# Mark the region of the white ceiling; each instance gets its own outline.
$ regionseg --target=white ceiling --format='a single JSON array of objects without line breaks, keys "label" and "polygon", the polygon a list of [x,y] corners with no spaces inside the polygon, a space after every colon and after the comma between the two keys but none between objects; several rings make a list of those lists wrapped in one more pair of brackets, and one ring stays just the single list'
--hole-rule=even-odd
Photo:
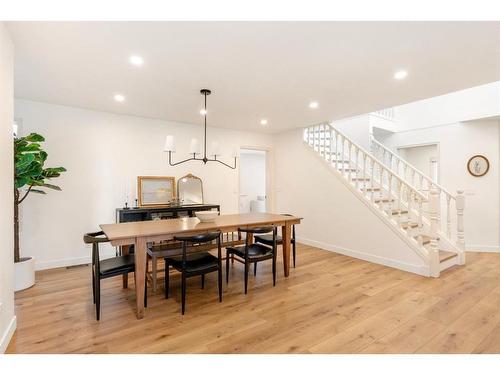
[{"label": "white ceiling", "polygon": [[[15,91],[16,97],[125,114],[202,124],[200,88],[209,87],[213,93],[208,99],[208,125],[257,131],[275,132],[328,120],[343,118],[494,81],[500,80],[500,22],[8,22],[15,44]],[[146,60],[142,67],[131,66],[127,60],[132,53],[140,55]],[[409,70],[408,78],[403,81],[393,80],[393,73],[399,69]],[[124,104],[113,101],[114,93],[123,93],[126,97]],[[318,100],[320,107],[315,110],[308,109],[308,102]],[[269,119],[267,128],[259,125],[262,118]]]}]

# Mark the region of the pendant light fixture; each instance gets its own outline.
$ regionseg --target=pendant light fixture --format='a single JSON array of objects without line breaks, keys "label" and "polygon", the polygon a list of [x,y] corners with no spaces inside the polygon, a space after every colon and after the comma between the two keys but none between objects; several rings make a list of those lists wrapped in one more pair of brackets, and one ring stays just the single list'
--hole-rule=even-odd
[{"label": "pendant light fixture", "polygon": [[203,158],[197,157],[200,154],[199,149],[199,144],[197,139],[193,139],[191,140],[189,153],[193,155],[192,157],[178,162],[172,162],[172,155],[175,151],[175,145],[173,135],[167,135],[165,143],[164,151],[168,153],[169,164],[172,166],[178,165],[192,160],[201,161],[205,164],[208,162],[217,162],[232,169],[236,169],[238,153],[237,149],[233,150],[232,156],[234,159],[234,165],[230,165],[216,158],[220,155],[219,150],[219,146],[217,142],[212,142],[212,149],[211,153],[212,159],[207,157],[207,96],[211,94],[210,89],[203,89],[199,92],[204,96],[204,109],[200,112],[204,117],[204,135],[203,154]]}]

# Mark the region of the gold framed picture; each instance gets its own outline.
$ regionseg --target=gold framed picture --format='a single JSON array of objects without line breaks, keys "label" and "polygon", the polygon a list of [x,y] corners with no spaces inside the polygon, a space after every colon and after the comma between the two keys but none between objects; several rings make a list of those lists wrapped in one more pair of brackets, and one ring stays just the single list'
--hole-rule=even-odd
[{"label": "gold framed picture", "polygon": [[490,167],[488,159],[484,156],[482,155],[474,155],[474,156],[470,158],[467,164],[467,167],[470,174],[475,177],[479,177],[483,176],[488,172]]},{"label": "gold framed picture", "polygon": [[169,205],[172,200],[176,197],[175,192],[175,177],[161,176],[138,176],[137,178],[138,190],[138,203],[139,207],[145,207]]}]

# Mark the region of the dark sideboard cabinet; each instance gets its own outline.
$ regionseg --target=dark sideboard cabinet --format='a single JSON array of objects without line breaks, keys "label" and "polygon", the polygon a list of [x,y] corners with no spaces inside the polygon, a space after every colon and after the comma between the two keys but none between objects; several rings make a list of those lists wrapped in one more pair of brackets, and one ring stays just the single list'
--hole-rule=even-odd
[{"label": "dark sideboard cabinet", "polygon": [[127,209],[119,208],[116,209],[116,222],[118,223],[140,221],[145,221],[159,219],[170,219],[182,217],[194,217],[196,211],[204,211],[215,210],[220,212],[220,205],[204,204],[196,205],[172,206],[131,208]]}]

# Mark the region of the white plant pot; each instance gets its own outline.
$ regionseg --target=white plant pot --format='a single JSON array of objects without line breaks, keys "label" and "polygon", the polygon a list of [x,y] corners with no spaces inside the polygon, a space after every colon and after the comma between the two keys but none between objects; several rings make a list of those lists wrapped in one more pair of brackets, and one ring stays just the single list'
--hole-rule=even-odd
[{"label": "white plant pot", "polygon": [[35,257],[28,257],[26,258],[21,258],[21,262],[14,263],[15,285],[15,291],[20,291],[28,288],[34,285],[35,281]]}]

